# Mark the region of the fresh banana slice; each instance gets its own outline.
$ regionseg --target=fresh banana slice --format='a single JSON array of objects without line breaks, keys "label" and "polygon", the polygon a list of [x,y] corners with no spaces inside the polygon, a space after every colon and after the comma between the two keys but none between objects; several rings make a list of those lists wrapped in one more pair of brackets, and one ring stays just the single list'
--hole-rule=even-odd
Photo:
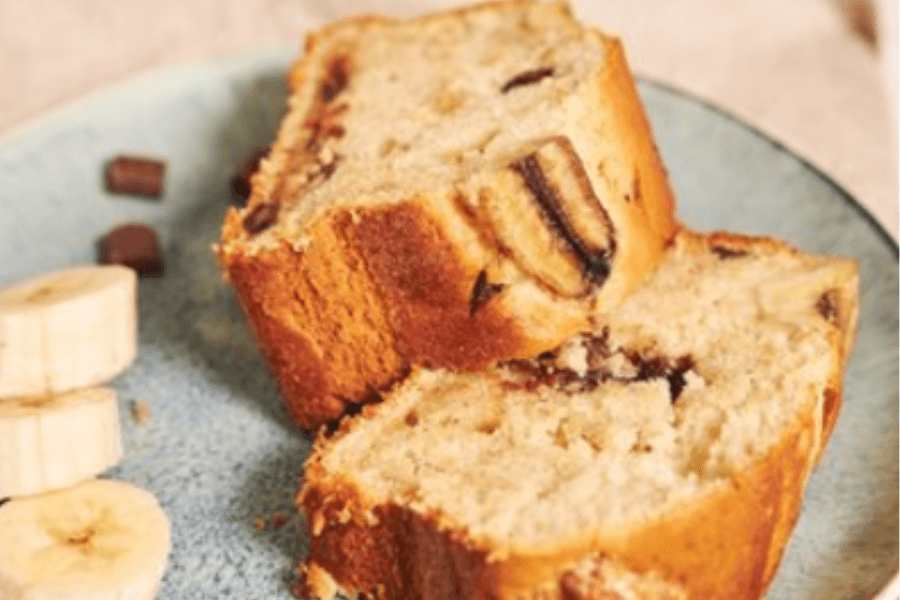
[{"label": "fresh banana slice", "polygon": [[150,600],[155,596],[167,562],[170,544],[170,528],[168,520],[155,498],[148,492],[125,482],[106,480],[92,480],[70,488],[30,497],[13,499],[0,506],[0,598],[7,600]]},{"label": "fresh banana slice", "polygon": [[40,276],[0,291],[0,397],[38,395],[94,385],[107,381],[127,367],[136,356],[136,274],[129,268],[117,265],[93,265],[72,268]]},{"label": "fresh banana slice", "polygon": [[72,485],[93,477],[117,463],[122,456],[117,399],[115,392],[108,388],[97,387],[77,390],[55,396],[0,398],[0,497],[27,495]]}]

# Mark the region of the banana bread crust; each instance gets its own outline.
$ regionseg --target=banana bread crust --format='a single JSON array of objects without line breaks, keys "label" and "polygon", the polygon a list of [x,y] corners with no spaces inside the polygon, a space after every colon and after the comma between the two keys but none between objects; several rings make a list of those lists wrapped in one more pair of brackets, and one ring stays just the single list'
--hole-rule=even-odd
[{"label": "banana bread crust", "polygon": [[[772,578],[799,512],[803,489],[822,448],[823,427],[822,403],[811,402],[809,414],[791,430],[763,461],[731,480],[728,485],[662,520],[612,536],[570,541],[566,546],[529,555],[514,555],[501,548],[485,548],[458,531],[448,530],[437,515],[424,516],[401,505],[368,506],[351,484],[323,476],[314,458],[307,466],[307,481],[316,482],[301,493],[298,500],[311,525],[311,553],[304,568],[324,569],[335,579],[340,589],[351,596],[358,594],[382,600],[438,599],[463,597],[475,599],[527,598],[539,591],[546,597],[568,600],[559,585],[567,569],[586,554],[612,558],[637,573],[653,573],[686,590],[687,597],[715,600],[752,600],[761,597]],[[556,595],[547,596],[548,582],[556,583]],[[608,600],[605,596],[584,600]]]}]

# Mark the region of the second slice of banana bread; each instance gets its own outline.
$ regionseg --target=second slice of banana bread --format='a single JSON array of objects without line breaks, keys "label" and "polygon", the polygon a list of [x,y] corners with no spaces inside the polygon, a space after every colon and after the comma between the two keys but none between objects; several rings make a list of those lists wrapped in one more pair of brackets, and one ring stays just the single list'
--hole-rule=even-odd
[{"label": "second slice of banana bread", "polygon": [[345,421],[337,434],[317,440],[298,500],[307,517],[311,534],[307,579],[312,595],[325,599],[337,592],[380,599],[636,599],[757,600],[768,586],[797,517],[806,482],[834,426],[841,400],[843,374],[855,333],[857,316],[857,273],[852,260],[806,255],[774,240],[718,235],[705,237],[681,233],[667,260],[613,315],[599,320],[593,330],[533,359],[508,361],[478,374],[425,369],[414,374],[378,404]]}]

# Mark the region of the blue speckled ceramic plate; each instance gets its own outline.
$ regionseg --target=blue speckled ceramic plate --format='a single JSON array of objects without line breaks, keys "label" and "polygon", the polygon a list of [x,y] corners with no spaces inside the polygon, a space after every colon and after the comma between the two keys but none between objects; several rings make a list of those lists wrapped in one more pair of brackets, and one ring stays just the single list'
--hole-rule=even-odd
[{"label": "blue speckled ceramic plate", "polygon": [[[165,278],[140,281],[140,354],[136,363],[113,383],[120,395],[126,458],[108,476],[127,480],[155,492],[173,523],[173,550],[159,596],[164,599],[288,598],[293,563],[305,549],[304,524],[296,517],[279,529],[256,530],[254,521],[289,507],[311,440],[291,427],[228,288],[222,282],[210,250],[230,196],[229,185],[235,163],[272,138],[285,98],[283,75],[293,49],[171,69],[104,92],[4,138],[0,146],[0,286],[48,270],[95,259],[95,243],[108,229],[127,221],[144,221],[159,229],[168,263]],[[781,236],[810,251],[849,255],[859,260],[862,284],[862,317],[857,347],[847,377],[845,407],[824,460],[810,483],[803,512],[768,599],[866,600],[881,592],[898,569],[898,256],[897,244],[838,186],[788,150],[716,108],[664,86],[643,81],[641,89],[686,222],[701,229],[722,228]],[[165,157],[169,166],[167,189],[160,202],[110,195],[102,189],[102,164],[121,151]],[[137,426],[128,414],[134,401],[146,401],[153,415],[149,425]]]}]

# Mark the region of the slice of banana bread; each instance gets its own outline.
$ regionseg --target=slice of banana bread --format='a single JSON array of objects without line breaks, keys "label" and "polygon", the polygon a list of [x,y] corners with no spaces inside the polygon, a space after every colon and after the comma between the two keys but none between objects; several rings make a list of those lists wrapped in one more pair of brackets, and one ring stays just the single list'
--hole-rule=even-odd
[{"label": "slice of banana bread", "polygon": [[[662,266],[609,317],[599,318],[592,329],[531,360],[514,359],[479,373],[418,370],[378,404],[345,421],[333,436],[319,436],[297,501],[309,520],[311,551],[305,568],[311,595],[324,599],[337,591],[380,599],[503,598],[631,598],[596,566],[619,572],[632,590],[652,584],[658,591],[637,597],[746,600],[759,598],[770,581],[799,510],[804,486],[835,423],[841,399],[843,373],[855,335],[857,316],[857,272],[853,261],[805,254],[774,240],[682,232]],[[572,581],[581,581],[580,593],[569,592]]]},{"label": "slice of banana bread", "polygon": [[508,0],[403,20],[366,16],[329,25],[308,37],[305,53],[291,71],[292,97],[273,148],[253,178],[248,206],[228,212],[217,253],[296,422],[309,429],[334,418],[418,365],[475,371],[503,358],[526,357],[552,347],[587,324],[588,314],[614,306],[656,265],[675,232],[673,198],[619,42],[577,22],[564,3]]}]

